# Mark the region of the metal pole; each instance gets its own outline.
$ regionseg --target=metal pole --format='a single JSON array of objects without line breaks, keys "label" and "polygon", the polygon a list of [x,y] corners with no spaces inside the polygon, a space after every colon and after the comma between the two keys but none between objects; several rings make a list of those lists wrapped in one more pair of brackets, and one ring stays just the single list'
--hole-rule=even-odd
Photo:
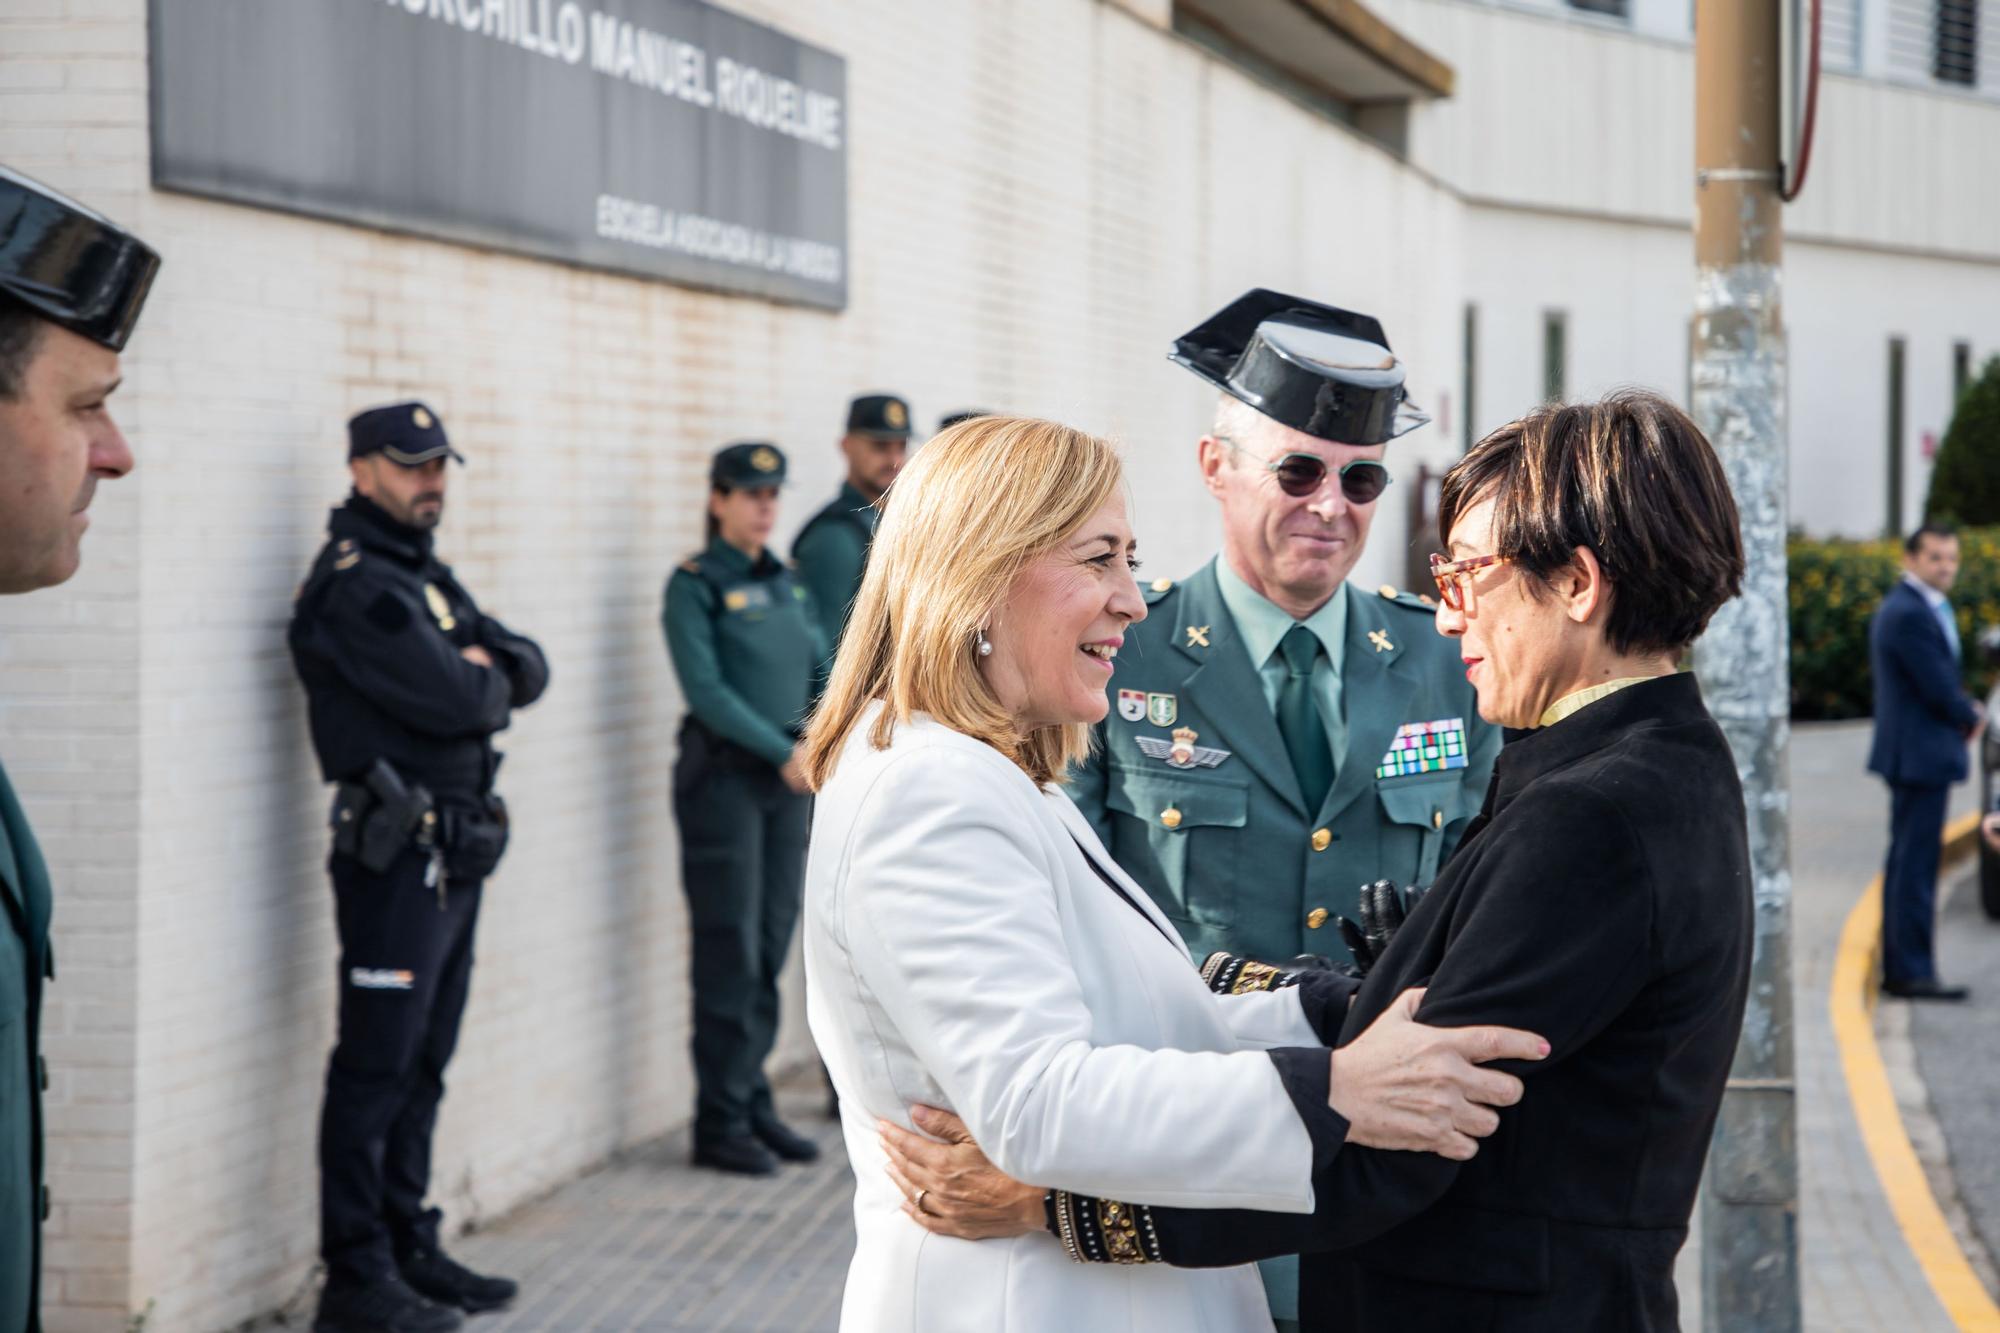
[{"label": "metal pole", "polygon": [[1745,1022],[1709,1158],[1702,1213],[1703,1326],[1711,1333],[1796,1333],[1802,1325],[1797,1246],[1797,1173],[1790,939],[1788,711],[1786,352],[1781,303],[1780,96],[1780,5],[1784,0],[1696,0],[1696,296],[1691,359],[1691,415],[1719,451],[1741,512],[1747,567],[1743,596],[1719,611],[1693,655],[1709,706],[1729,738],[1745,790],[1755,905],[1755,949]]}]

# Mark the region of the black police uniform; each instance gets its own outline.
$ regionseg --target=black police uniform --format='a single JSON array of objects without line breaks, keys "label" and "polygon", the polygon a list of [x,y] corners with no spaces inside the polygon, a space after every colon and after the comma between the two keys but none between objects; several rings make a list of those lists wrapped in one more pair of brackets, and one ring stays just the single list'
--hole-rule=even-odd
[{"label": "black police uniform", "polygon": [[[763,1067],[775,1043],[780,1008],[778,983],[799,914],[811,797],[791,791],[780,775],[798,735],[824,644],[810,593],[768,549],[753,558],[718,538],[669,577],[662,619],[670,654],[689,706],[673,776],[673,798],[692,928],[693,1056],[697,1081],[695,1161],[753,1175],[776,1169],[771,1156],[811,1161],[818,1149],[779,1122]],[[732,445],[717,454],[711,480],[725,489],[777,486],[784,480],[784,455],[766,443]]]},{"label": "black police uniform", "polygon": [[[330,514],[328,540],[301,590],[287,639],[308,698],[311,733],[324,778],[338,784],[330,862],[341,948],[338,1041],[330,1059],[321,1129],[322,1250],[331,1283],[367,1287],[403,1273],[426,1294],[445,1299],[410,1273],[412,1256],[437,1256],[440,1212],[425,1207],[433,1128],[468,991],[481,886],[505,847],[508,818],[493,788],[499,758],[490,738],[545,691],[549,669],[538,645],[484,614],[433,550],[431,533],[402,524],[358,493]],[[450,451],[434,415],[417,403],[364,413],[350,422],[351,457],[379,450],[409,466]],[[477,645],[493,658],[492,669],[465,659],[461,650]]]}]

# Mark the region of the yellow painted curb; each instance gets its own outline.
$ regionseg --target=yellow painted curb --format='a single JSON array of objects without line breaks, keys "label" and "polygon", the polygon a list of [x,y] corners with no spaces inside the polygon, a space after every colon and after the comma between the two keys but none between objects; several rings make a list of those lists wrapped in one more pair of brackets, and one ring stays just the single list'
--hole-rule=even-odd
[{"label": "yellow painted curb", "polygon": [[[1873,1034],[1872,1011],[1876,996],[1882,882],[1879,875],[1866,889],[1849,914],[1841,932],[1829,996],[1830,1015],[1850,1095],[1864,1142],[1901,1232],[1944,1309],[1959,1329],[2000,1332],[2000,1311],[1971,1268],[1937,1202],[1905,1129]],[[1980,817],[1976,812],[1953,822],[1944,832],[1944,855],[1953,859],[1973,849]]]}]

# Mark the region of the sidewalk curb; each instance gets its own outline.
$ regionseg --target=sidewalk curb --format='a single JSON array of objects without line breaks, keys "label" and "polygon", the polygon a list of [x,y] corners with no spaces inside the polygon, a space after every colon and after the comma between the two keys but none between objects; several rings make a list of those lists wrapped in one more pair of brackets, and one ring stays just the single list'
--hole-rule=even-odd
[{"label": "sidewalk curb", "polygon": [[[1877,995],[1881,882],[1879,875],[1866,888],[1849,913],[1841,931],[1829,994],[1829,1011],[1850,1098],[1864,1144],[1904,1239],[1947,1315],[1959,1329],[2000,1332],[2000,1310],[1977,1277],[1936,1200],[1904,1126],[1874,1033],[1873,1010]],[[1948,862],[1974,851],[1980,816],[1975,812],[1951,823],[1943,835],[1943,856]]]}]

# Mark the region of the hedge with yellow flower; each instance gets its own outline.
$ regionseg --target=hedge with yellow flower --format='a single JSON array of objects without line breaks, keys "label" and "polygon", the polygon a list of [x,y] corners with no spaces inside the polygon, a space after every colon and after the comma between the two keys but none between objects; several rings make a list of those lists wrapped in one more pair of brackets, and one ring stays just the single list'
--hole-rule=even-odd
[{"label": "hedge with yellow flower", "polygon": [[[1868,642],[1869,623],[1884,594],[1902,574],[1901,545],[1895,541],[1818,540],[1795,536],[1788,542],[1792,717],[1803,720],[1867,717],[1872,711]],[[1994,680],[1995,668],[1984,661],[1975,642],[1981,630],[2000,625],[2000,528],[1971,528],[1961,531],[1961,570],[1951,594],[1964,651],[1962,669],[1968,689],[1981,699]]]}]

